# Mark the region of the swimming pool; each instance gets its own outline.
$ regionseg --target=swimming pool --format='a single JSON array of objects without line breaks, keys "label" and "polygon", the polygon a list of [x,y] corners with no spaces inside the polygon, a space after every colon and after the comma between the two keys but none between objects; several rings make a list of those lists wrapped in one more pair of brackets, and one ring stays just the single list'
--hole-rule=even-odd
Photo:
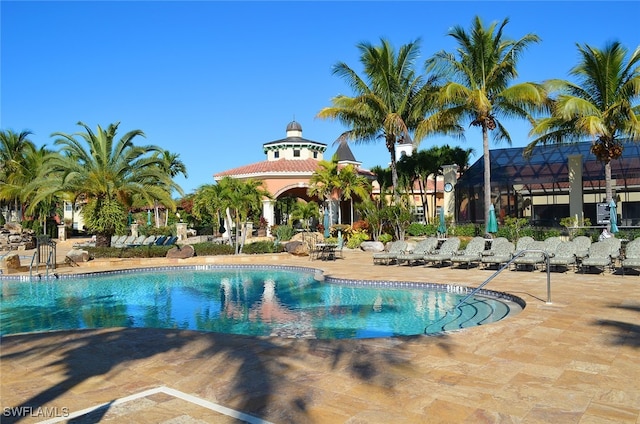
[{"label": "swimming pool", "polygon": [[520,311],[525,304],[521,299],[504,293],[482,291],[457,309],[456,304],[467,294],[467,289],[459,286],[403,282],[324,279],[320,271],[308,268],[273,266],[195,266],[191,267],[171,267],[121,271],[38,281],[3,280],[0,304],[0,335],[70,329],[117,327],[141,327],[183,329],[257,336],[299,337],[325,339],[387,337],[406,335],[433,334],[495,322]]}]

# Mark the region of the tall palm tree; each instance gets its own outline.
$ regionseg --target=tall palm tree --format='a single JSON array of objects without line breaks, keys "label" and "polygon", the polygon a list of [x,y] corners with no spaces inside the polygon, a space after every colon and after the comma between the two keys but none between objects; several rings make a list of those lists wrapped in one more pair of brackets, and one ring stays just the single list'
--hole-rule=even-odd
[{"label": "tall palm tree", "polygon": [[425,119],[425,115],[432,107],[432,95],[437,87],[435,78],[426,79],[415,72],[415,63],[419,53],[420,44],[419,40],[404,45],[396,52],[387,39],[381,39],[381,44],[377,46],[364,42],[357,45],[360,54],[360,61],[364,68],[364,75],[360,76],[344,62],[338,62],[333,68],[333,74],[343,78],[355,93],[353,97],[340,94],[332,99],[332,105],[324,108],[316,115],[320,118],[337,120],[350,128],[340,136],[340,140],[350,140],[367,143],[383,139],[390,156],[390,163],[394,193],[398,185],[395,149],[397,143],[410,140],[413,133],[415,144],[422,138],[436,132],[448,133],[458,131],[458,127],[445,124],[445,119],[438,121],[438,125],[426,125],[418,134],[414,132]]},{"label": "tall palm tree", "polygon": [[133,138],[145,135],[139,130],[130,131],[116,141],[116,136],[119,123],[111,124],[105,129],[98,126],[95,133],[86,124],[79,122],[85,131],[73,134],[54,133],[55,142],[60,148],[58,154],[52,156],[45,164],[47,174],[54,173],[58,175],[57,182],[39,191],[36,200],[55,193],[80,193],[88,202],[82,213],[90,229],[96,232],[98,246],[107,246],[112,235],[125,229],[126,211],[130,208],[134,199],[141,199],[148,204],[152,204],[157,200],[174,209],[175,203],[171,196],[172,190],[182,194],[182,190],[162,168],[162,160],[154,153],[162,151],[159,147],[151,145],[137,146],[133,144]]},{"label": "tall palm tree", "polygon": [[[186,178],[188,178],[187,168],[183,161],[179,159],[180,154],[172,153],[167,150],[163,150],[155,153],[161,160],[161,167],[172,179],[181,174]],[[156,223],[156,227],[159,227],[160,223],[159,205],[157,201],[154,201],[154,219]],[[165,213],[165,226],[167,225],[168,217],[168,213]]]},{"label": "tall palm tree", "polygon": [[427,69],[452,79],[441,88],[438,102],[442,109],[435,113],[434,120],[446,120],[469,121],[471,126],[479,127],[482,133],[484,166],[484,207],[485,217],[489,217],[489,210],[491,203],[491,180],[490,167],[489,132],[493,132],[493,137],[496,142],[504,141],[511,145],[511,137],[500,121],[501,118],[525,118],[533,124],[534,120],[533,114],[547,107],[546,92],[540,84],[526,82],[510,85],[518,76],[516,66],[523,52],[532,44],[541,41],[537,35],[527,34],[516,41],[504,37],[503,30],[510,20],[504,19],[499,25],[494,22],[486,28],[480,18],[476,16],[469,32],[460,26],[453,27],[448,33],[459,44],[454,54],[442,50],[426,61]]},{"label": "tall palm tree", "polygon": [[[20,191],[22,186],[27,183],[30,171],[26,165],[27,156],[37,151],[35,145],[28,137],[33,133],[26,130],[19,133],[9,130],[0,130],[0,200],[13,204],[15,215],[19,222],[22,218],[22,206],[20,200]],[[9,219],[11,214],[6,218]]]},{"label": "tall palm tree", "polygon": [[[338,185],[339,197],[350,201],[350,224],[353,224],[354,218],[353,198],[357,197],[364,200],[370,197],[371,191],[371,184],[367,178],[359,174],[356,168],[351,163],[339,169],[338,175]],[[340,222],[342,223],[341,217]]]},{"label": "tall palm tree", "polygon": [[610,42],[602,50],[586,45],[577,45],[581,58],[580,62],[570,70],[570,75],[576,78],[576,82],[554,79],[546,82],[550,92],[556,94],[550,116],[540,119],[532,129],[531,134],[538,137],[527,146],[526,153],[530,154],[534,146],[538,144],[570,142],[580,138],[586,138],[592,141],[591,151],[605,166],[605,183],[607,204],[612,201],[611,160],[621,157],[623,152],[622,139],[627,137],[637,142],[640,132],[640,45],[627,59],[628,50],[618,42]]}]

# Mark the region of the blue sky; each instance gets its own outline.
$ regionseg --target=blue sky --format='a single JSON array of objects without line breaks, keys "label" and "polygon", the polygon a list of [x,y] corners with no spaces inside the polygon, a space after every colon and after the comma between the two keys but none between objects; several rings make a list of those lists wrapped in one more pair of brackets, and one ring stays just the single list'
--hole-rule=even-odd
[{"label": "blue sky", "polygon": [[[32,130],[31,139],[38,145],[53,147],[52,132],[79,132],[78,120],[93,128],[120,121],[119,134],[139,128],[147,135],[138,144],[154,144],[179,155],[188,168],[189,179],[177,179],[187,194],[199,186],[213,182],[213,173],[266,159],[261,144],[285,137],[285,126],[295,118],[303,126],[303,137],[328,144],[327,158],[335,151],[334,141],[346,129],[338,123],[314,118],[338,94],[352,94],[342,80],[331,73],[332,66],[340,60],[359,70],[358,42],[367,41],[375,44],[384,37],[397,47],[420,38],[421,42],[421,64],[436,51],[455,48],[446,31],[455,24],[468,28],[477,14],[487,23],[509,18],[505,33],[509,38],[519,38],[527,33],[535,33],[543,40],[526,51],[519,65],[520,81],[540,81],[550,78],[568,78],[568,71],[578,60],[576,43],[586,43],[601,48],[609,41],[620,40],[630,51],[640,45],[638,22],[640,3],[634,1],[616,2],[489,2],[365,2],[174,2],[170,1],[42,2],[0,1],[0,129]],[[389,165],[389,154],[381,143],[351,146],[355,156],[366,168]],[[464,142],[442,137],[423,140],[420,149],[446,144],[476,149],[475,161],[482,153],[480,131],[470,128]],[[506,122],[515,146],[527,145],[528,126],[520,122]]]}]

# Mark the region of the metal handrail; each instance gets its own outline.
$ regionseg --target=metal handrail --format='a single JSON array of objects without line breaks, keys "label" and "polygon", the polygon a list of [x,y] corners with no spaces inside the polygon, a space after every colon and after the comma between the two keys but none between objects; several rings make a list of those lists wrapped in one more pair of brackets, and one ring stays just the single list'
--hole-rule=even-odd
[{"label": "metal handrail", "polygon": [[470,298],[474,295],[485,286],[505,269],[509,267],[516,259],[528,252],[537,253],[542,253],[545,257],[546,264],[547,282],[547,304],[552,304],[551,299],[551,292],[550,269],[550,257],[549,253],[544,250],[536,249],[526,249],[518,252],[501,268],[499,269],[479,286],[475,288],[456,305],[454,309],[458,308]]}]

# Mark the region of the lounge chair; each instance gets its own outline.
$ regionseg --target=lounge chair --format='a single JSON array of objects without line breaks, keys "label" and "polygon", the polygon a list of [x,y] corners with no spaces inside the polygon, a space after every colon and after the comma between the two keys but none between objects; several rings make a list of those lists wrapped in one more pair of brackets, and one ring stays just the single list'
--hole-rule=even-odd
[{"label": "lounge chair", "polygon": [[384,252],[373,253],[373,264],[382,263],[389,265],[393,261],[397,260],[397,256],[401,254],[406,251],[408,244],[406,241],[397,240],[399,241],[390,242],[387,246],[388,250]]},{"label": "lounge chair", "polygon": [[156,236],[154,235],[152,235],[145,238],[142,243],[142,246],[150,246],[155,244]]},{"label": "lounge chair", "polygon": [[135,236],[131,235],[132,236],[127,236],[124,240],[120,242],[116,242],[116,244],[112,247],[121,248],[128,247],[136,238]]},{"label": "lounge chair", "polygon": [[457,237],[452,237],[447,239],[446,239],[438,251],[433,253],[428,254],[423,256],[423,260],[427,266],[430,263],[437,263],[441,266],[443,266],[445,262],[450,262],[452,258],[458,250],[460,243],[460,239]]},{"label": "lounge chair", "polygon": [[576,247],[576,257],[579,264],[583,257],[584,259],[587,255],[590,247],[592,243],[591,237],[586,236],[577,236],[572,240]]},{"label": "lounge chair", "polygon": [[528,242],[526,249],[519,249],[516,246],[517,254],[524,250],[524,254],[517,257],[513,262],[516,271],[522,268],[531,268],[531,271],[536,270],[539,264],[545,263],[545,246],[544,241],[535,241]]},{"label": "lounge chair", "polygon": [[482,257],[482,253],[485,249],[485,241],[484,237],[477,236],[470,240],[465,249],[456,253],[456,254],[452,256],[451,261],[454,264],[466,264],[466,268],[469,269],[471,264],[477,264],[481,263]]},{"label": "lounge chair", "polygon": [[486,254],[482,255],[481,261],[484,267],[489,267],[495,264],[498,268],[507,263],[512,259],[515,251],[515,245],[511,242],[505,239],[505,241],[501,241],[497,243],[495,239],[492,244],[492,254]]},{"label": "lounge chair", "polygon": [[168,236],[160,236],[155,240],[154,244],[158,246],[160,246],[164,244],[167,240]]},{"label": "lounge chair", "polygon": [[625,268],[633,269],[637,270],[640,269],[640,237],[630,242],[626,245],[625,254],[625,258],[621,261],[622,275],[624,275]]},{"label": "lounge chair", "polygon": [[529,246],[535,241],[532,237],[528,236],[523,236],[518,239],[516,243],[516,251],[520,251],[529,249]]},{"label": "lounge chair", "polygon": [[494,255],[496,247],[500,245],[502,243],[509,242],[509,240],[505,237],[497,237],[491,240],[490,248],[482,252],[482,256]]},{"label": "lounge chair", "polygon": [[142,244],[146,238],[146,236],[142,235],[139,236],[133,239],[133,241],[129,243],[126,247],[135,247],[142,246]]},{"label": "lounge chair", "polygon": [[435,237],[429,237],[425,239],[420,241],[408,252],[399,254],[396,258],[396,260],[399,266],[403,262],[407,262],[407,264],[411,266],[412,262],[418,261],[422,261],[425,255],[433,252],[437,247],[438,243],[438,239]]},{"label": "lounge chair", "polygon": [[550,271],[554,268],[562,267],[566,273],[570,266],[577,267],[576,248],[576,244],[572,241],[562,241],[556,248],[554,253],[549,259]]},{"label": "lounge chair", "polygon": [[171,246],[175,245],[178,240],[178,237],[176,236],[169,236],[163,245],[166,246]]},{"label": "lounge chair", "polygon": [[550,256],[555,254],[555,252],[558,246],[562,241],[561,237],[555,236],[551,236],[553,237],[549,237],[544,240],[544,249]]},{"label": "lounge chair", "polygon": [[581,269],[584,274],[584,272],[586,267],[593,267],[602,268],[602,271],[611,266],[612,262],[611,257],[611,248],[610,244],[602,241],[591,243],[587,256],[582,259],[581,264]]},{"label": "lounge chair", "polygon": [[124,235],[120,236],[112,236],[110,246],[113,247],[118,247],[118,245],[120,245],[126,240],[128,236]]},{"label": "lounge chair", "polygon": [[606,238],[601,241],[607,243],[610,247],[610,253],[612,261],[611,265],[613,270],[616,263],[620,258],[621,254],[621,239],[613,237],[609,238]]}]

